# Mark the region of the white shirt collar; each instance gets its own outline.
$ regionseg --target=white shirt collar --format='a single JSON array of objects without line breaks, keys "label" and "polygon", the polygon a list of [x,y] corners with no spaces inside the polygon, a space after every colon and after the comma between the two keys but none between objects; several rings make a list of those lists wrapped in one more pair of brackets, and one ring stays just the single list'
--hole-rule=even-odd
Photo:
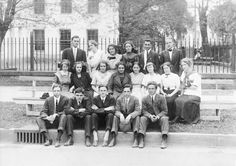
[{"label": "white shirt collar", "polygon": [[55,104],[57,100],[59,104],[60,99],[60,95],[57,99],[54,95],[54,97]]}]

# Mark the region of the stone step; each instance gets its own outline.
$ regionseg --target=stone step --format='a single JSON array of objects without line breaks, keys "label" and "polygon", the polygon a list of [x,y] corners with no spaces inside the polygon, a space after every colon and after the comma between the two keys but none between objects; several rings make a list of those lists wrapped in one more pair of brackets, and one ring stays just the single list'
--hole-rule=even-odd
[{"label": "stone step", "polygon": [[[216,147],[220,147],[222,146],[227,147],[231,147],[232,145],[236,145],[236,134],[212,134],[190,133],[186,133],[169,133],[168,138],[168,146],[193,146]],[[36,127],[24,128],[4,131],[0,130],[0,142],[25,143],[35,143],[32,138],[26,138],[29,137],[36,136],[41,137],[40,136]],[[145,140],[145,145],[148,147],[159,147],[161,142],[161,133],[157,131],[151,131],[146,134]],[[122,133],[124,132],[119,132],[117,138],[117,146],[132,146],[133,136],[132,132]],[[82,146],[84,145],[84,130],[74,130],[74,138],[75,144]],[[100,130],[98,131],[99,141],[99,146],[101,146],[103,141],[104,131]],[[57,133],[56,129],[50,129],[49,132],[55,142],[56,137]],[[62,139],[63,144],[67,138],[66,134],[63,134]],[[44,141],[43,137],[42,140],[38,142],[42,144]]]}]

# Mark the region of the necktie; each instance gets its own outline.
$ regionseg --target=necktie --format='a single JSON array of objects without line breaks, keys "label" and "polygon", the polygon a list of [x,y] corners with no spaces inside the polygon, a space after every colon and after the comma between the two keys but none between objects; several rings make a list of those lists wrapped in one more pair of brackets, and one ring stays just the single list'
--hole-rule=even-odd
[{"label": "necktie", "polygon": [[151,96],[152,100],[152,107],[154,104],[154,96]]},{"label": "necktie", "polygon": [[73,51],[75,62],[76,60],[77,48],[73,48]]},{"label": "necktie", "polygon": [[125,110],[127,114],[128,111],[128,98],[125,98]]},{"label": "necktie", "polygon": [[57,98],[56,101],[56,112],[58,112],[58,103],[59,103]]},{"label": "necktie", "polygon": [[147,61],[148,52],[149,51],[145,50],[144,55],[144,69],[145,69]]}]

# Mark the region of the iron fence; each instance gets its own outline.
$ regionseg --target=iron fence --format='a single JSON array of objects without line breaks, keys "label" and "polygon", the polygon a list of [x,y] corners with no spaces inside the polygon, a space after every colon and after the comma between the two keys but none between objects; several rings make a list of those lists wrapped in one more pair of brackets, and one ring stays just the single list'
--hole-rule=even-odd
[{"label": "iron fence", "polygon": [[[62,41],[57,38],[48,38],[42,41],[34,41],[33,38],[7,38],[3,40],[1,45],[0,64],[0,70],[6,70],[29,71],[56,71],[58,62],[61,60],[62,49],[70,46],[70,41]],[[179,48],[185,57],[189,57],[194,59],[194,67],[198,72],[203,73],[226,73],[235,72],[235,44],[223,44],[212,42],[206,47],[199,47],[193,42],[189,40],[185,40],[179,43]],[[102,38],[98,42],[98,48],[102,50],[105,54],[107,51],[107,46],[110,44],[114,44],[118,45],[122,48],[122,43],[120,43],[118,39]],[[157,42],[153,43],[154,50],[159,53],[163,50],[165,46],[164,42]],[[87,42],[85,39],[81,39],[79,45],[80,48],[88,52]],[[138,40],[134,42],[134,43],[138,52],[142,51],[143,40]]]}]

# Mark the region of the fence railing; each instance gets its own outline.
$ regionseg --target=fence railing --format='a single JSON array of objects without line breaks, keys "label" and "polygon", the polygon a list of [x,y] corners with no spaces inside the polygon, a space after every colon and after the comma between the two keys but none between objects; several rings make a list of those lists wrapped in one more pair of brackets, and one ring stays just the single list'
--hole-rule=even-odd
[{"label": "fence railing", "polygon": [[[7,38],[3,40],[1,45],[0,64],[0,70],[6,70],[29,71],[56,71],[58,62],[61,60],[62,49],[70,46],[70,41],[62,41],[57,38],[49,38],[45,40],[41,41],[36,41],[31,38]],[[194,67],[198,72],[203,73],[226,73],[235,72],[235,60],[236,62],[235,53],[235,44],[229,44],[225,45],[213,43],[211,43],[206,47],[198,47],[194,46],[190,40],[185,40],[180,43],[179,49],[181,49],[185,57],[189,57],[194,59]],[[111,39],[103,38],[98,40],[98,48],[102,50],[106,55],[108,45],[111,44],[121,45],[118,39]],[[165,44],[162,42],[154,42],[153,45],[156,52],[160,53],[163,49]],[[85,39],[80,39],[79,47],[87,52],[88,51],[87,42]],[[138,52],[142,51],[143,42],[141,40],[133,42],[136,46]]]}]

